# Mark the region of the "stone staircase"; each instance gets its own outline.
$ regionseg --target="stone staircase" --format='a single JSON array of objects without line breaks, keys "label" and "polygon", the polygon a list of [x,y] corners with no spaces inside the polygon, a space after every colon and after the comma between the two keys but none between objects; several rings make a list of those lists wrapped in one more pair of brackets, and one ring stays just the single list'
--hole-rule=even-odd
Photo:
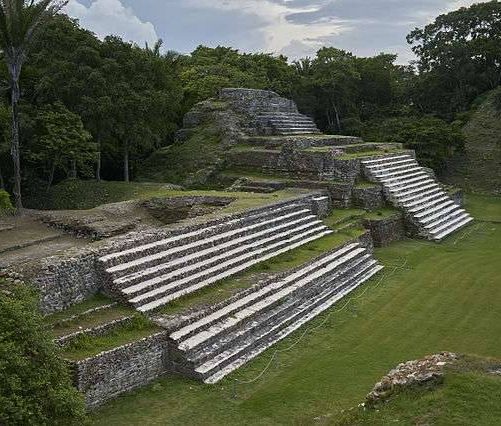
[{"label": "stone staircase", "polygon": [[215,306],[201,318],[183,325],[170,335],[171,368],[175,371],[185,374],[208,383],[214,383],[256,356],[334,304],[382,269],[369,251],[358,243],[350,243],[321,257],[287,275],[257,286],[235,298]]},{"label": "stone staircase", "polygon": [[254,210],[250,213],[213,223],[209,223],[174,236],[101,257],[100,261],[105,271],[110,292],[125,300],[140,311],[147,312],[162,306],[172,301],[229,277],[254,265],[320,238],[333,232],[322,223],[312,211],[312,204],[299,200]]},{"label": "stone staircase", "polygon": [[425,168],[421,167],[415,159],[409,155],[398,155],[394,156],[388,156],[362,161],[367,176],[370,180],[382,184],[386,197],[396,206],[402,209],[410,221],[417,227],[419,235],[432,240],[439,241],[473,221],[472,217],[452,200],[437,181]]},{"label": "stone staircase", "polygon": [[313,120],[309,117],[300,113],[288,112],[280,112],[273,111],[269,112],[262,112],[257,115],[256,120],[261,134],[268,135],[283,135],[281,136],[308,134],[320,134],[320,132]]}]

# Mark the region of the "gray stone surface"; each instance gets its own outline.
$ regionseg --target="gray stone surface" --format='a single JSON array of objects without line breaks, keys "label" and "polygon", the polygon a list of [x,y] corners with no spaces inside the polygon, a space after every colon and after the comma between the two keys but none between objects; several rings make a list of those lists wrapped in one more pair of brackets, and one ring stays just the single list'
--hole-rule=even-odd
[{"label": "gray stone surface", "polygon": [[364,225],[370,232],[375,246],[379,247],[383,247],[388,245],[395,241],[404,239],[406,235],[405,222],[402,214],[397,213],[396,215],[392,217],[373,220],[367,219],[364,220]]},{"label": "gray stone surface", "polygon": [[123,393],[145,385],[158,378],[165,373],[167,350],[167,332],[162,332],[137,341],[80,361],[69,362],[74,374],[74,379],[77,389],[84,394],[86,403],[89,408],[94,408]]},{"label": "gray stone surface", "polygon": [[290,113],[298,113],[297,107],[294,101],[280,97],[279,95],[274,92],[265,90],[260,90],[240,88],[223,88],[220,93],[220,99],[231,102],[233,108],[240,112],[248,114],[257,114],[263,111],[270,111]]},{"label": "gray stone surface", "polygon": [[369,187],[353,187],[353,205],[367,210],[375,210],[383,207],[385,202],[383,192],[381,186],[377,185]]}]

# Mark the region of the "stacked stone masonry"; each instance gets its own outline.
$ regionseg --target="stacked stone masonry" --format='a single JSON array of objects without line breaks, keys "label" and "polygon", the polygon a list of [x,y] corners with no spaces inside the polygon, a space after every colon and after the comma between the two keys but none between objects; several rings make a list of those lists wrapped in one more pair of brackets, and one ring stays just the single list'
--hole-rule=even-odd
[{"label": "stacked stone masonry", "polygon": [[242,217],[227,220],[215,225],[202,226],[195,230],[101,257],[100,261],[108,276],[108,286],[111,292],[134,306],[140,311],[147,312],[160,307],[172,301],[229,277],[254,265],[332,233],[319,219],[311,208],[315,208],[319,213],[326,208],[318,203],[327,197],[315,197],[307,203],[295,201],[257,210]]},{"label": "stacked stone masonry", "polygon": [[276,135],[289,135],[316,134],[320,133],[312,119],[298,112],[296,104],[291,100],[281,97],[277,94],[271,91],[234,88],[221,89],[220,99],[228,102],[232,105],[233,109],[247,116],[248,118],[246,130],[248,134],[265,136]]},{"label": "stacked stone masonry", "polygon": [[79,391],[83,393],[88,407],[96,407],[123,393],[146,385],[165,373],[167,362],[167,332],[161,332],[136,342],[131,343],[83,360],[69,363],[74,373],[74,381]]},{"label": "stacked stone masonry", "polygon": [[395,206],[403,210],[410,223],[416,228],[419,235],[431,240],[439,241],[473,221],[472,217],[454,201],[428,171],[419,165],[415,159],[408,155],[393,155],[362,161],[366,172],[367,178],[382,185],[386,196]]},{"label": "stacked stone masonry", "polygon": [[209,313],[195,321],[190,322],[171,333],[169,339],[170,369],[208,383],[215,383],[303,325],[333,305],[382,269],[369,250],[356,242],[352,242],[323,256],[287,275],[259,286],[226,304],[216,307]]}]

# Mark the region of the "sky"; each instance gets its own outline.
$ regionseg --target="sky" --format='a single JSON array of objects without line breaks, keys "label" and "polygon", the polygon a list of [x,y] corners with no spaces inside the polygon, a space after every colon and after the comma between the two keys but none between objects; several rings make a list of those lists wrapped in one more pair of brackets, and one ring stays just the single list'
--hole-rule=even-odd
[{"label": "sky", "polygon": [[160,38],[164,40],[164,49],[188,53],[201,44],[213,47],[220,45],[233,47],[245,52],[263,52],[286,55],[291,60],[314,55],[321,46],[332,46],[350,51],[359,56],[371,56],[382,52],[399,54],[398,63],[406,63],[415,58],[406,42],[406,36],[413,28],[424,26],[440,14],[484,0],[70,0],[65,13],[78,19],[83,27],[95,32],[101,38],[109,34],[119,35],[125,40],[144,45],[147,41],[150,45]]}]

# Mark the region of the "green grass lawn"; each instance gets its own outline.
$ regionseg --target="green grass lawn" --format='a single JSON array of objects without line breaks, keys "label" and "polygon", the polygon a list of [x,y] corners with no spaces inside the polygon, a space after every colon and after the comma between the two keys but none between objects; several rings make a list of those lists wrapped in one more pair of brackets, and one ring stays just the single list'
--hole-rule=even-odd
[{"label": "green grass lawn", "polygon": [[53,210],[74,210],[91,209],[104,204],[137,199],[149,199],[155,197],[195,196],[199,195],[229,197],[234,197],[237,199],[225,208],[224,212],[229,213],[276,202],[287,199],[296,197],[308,192],[307,190],[286,189],[269,194],[242,192],[230,192],[211,190],[173,190],[162,183],[120,182],[85,180],[67,180],[52,187],[49,192],[40,194],[40,199],[32,198],[28,200],[30,208],[35,208]]},{"label": "green grass lawn", "polygon": [[457,364],[448,367],[442,384],[437,383],[404,389],[396,392],[387,403],[377,405],[376,409],[365,409],[361,407],[347,411],[340,423],[344,425],[386,425],[396,423],[410,425],[462,425],[466,426],[477,425],[500,425],[501,415],[501,375],[497,372],[501,365],[499,360],[470,357],[466,357]]},{"label": "green grass lawn", "polygon": [[[414,240],[407,240],[376,251],[376,255],[386,267],[385,271],[353,295],[349,302],[345,301],[216,385],[204,385],[179,377],[167,377],[146,388],[120,398],[94,413],[91,418],[93,425],[147,425],[298,424],[334,424],[341,420],[342,412],[360,403],[378,379],[400,362],[445,350],[501,358],[501,264],[500,260],[501,238],[501,225],[491,221],[501,221],[501,198],[468,197],[468,208],[480,221],[440,244]],[[488,382],[479,381],[479,398],[489,399]],[[458,377],[458,387],[467,386],[471,378]],[[259,379],[249,384],[239,383],[253,380],[268,364],[269,368]],[[292,349],[288,350],[305,330],[311,330]],[[455,399],[444,390],[443,399],[453,404]],[[276,349],[284,350],[270,363],[270,358]],[[479,414],[480,424],[492,424]]]}]

